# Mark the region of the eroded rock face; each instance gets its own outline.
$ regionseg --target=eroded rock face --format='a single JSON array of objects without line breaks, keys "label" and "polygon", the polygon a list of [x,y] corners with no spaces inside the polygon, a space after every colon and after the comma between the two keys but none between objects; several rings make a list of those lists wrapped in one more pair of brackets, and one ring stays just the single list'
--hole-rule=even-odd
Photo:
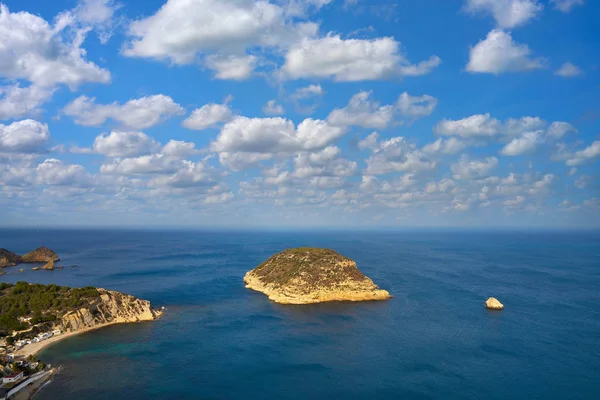
[{"label": "eroded rock face", "polygon": [[5,267],[16,266],[20,261],[21,263],[21,256],[2,248],[0,248],[0,267]]},{"label": "eroded rock face", "polygon": [[306,304],[330,301],[360,301],[383,300],[390,298],[389,292],[382,290],[370,279],[359,271],[354,261],[332,250],[312,248],[298,248],[286,250],[271,257],[256,268],[245,275],[244,280],[246,287],[266,294],[272,301],[283,304]]},{"label": "eroded rock face", "polygon": [[93,302],[89,307],[85,307],[68,313],[63,316],[59,327],[65,332],[75,332],[84,329],[93,328],[102,325],[114,323],[131,323],[143,321],[151,321],[156,319],[162,315],[161,311],[152,308],[149,301],[136,298],[136,297],[118,292],[102,289],[98,289],[101,295],[99,300]]},{"label": "eroded rock face", "polygon": [[496,310],[501,310],[504,308],[503,304],[499,302],[496,298],[492,297],[490,297],[486,302],[486,307],[487,309]]},{"label": "eroded rock face", "polygon": [[28,253],[21,257],[21,262],[26,263],[46,263],[50,261],[56,262],[60,260],[56,252],[51,250],[46,247],[40,247]]},{"label": "eroded rock face", "polygon": [[45,264],[42,268],[42,269],[47,270],[54,270],[55,268],[54,263],[55,262],[51,260]]}]

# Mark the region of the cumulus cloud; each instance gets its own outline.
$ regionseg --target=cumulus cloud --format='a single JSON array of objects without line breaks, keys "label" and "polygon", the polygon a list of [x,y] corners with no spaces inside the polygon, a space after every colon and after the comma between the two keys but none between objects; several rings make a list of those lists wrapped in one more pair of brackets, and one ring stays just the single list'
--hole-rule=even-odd
[{"label": "cumulus cloud", "polygon": [[78,22],[86,26],[92,27],[97,31],[100,42],[106,44],[113,34],[113,30],[116,24],[114,17],[115,12],[121,7],[114,0],[81,0],[77,6],[73,11],[73,13]]},{"label": "cumulus cloud", "polygon": [[249,78],[256,67],[258,59],[256,56],[248,55],[213,55],[206,57],[205,65],[209,68],[215,71],[215,78],[223,80],[234,80],[241,81]]},{"label": "cumulus cloud", "polygon": [[532,152],[536,148],[540,141],[540,134],[537,132],[526,132],[520,137],[512,140],[501,150],[501,154],[508,156],[516,156]]},{"label": "cumulus cloud", "polygon": [[14,122],[9,125],[0,124],[0,153],[36,153],[44,151],[50,138],[50,134],[47,125],[30,119]]},{"label": "cumulus cloud", "polygon": [[265,1],[209,0],[168,0],[154,15],[131,22],[128,33],[130,39],[121,50],[123,54],[130,57],[140,57],[167,60],[176,64],[190,64],[206,56],[207,67],[217,70],[216,77],[222,79],[243,79],[249,76],[257,59],[245,52],[253,47],[272,48],[286,47],[302,38],[315,35],[319,29],[316,24],[308,22],[296,22],[281,6]]},{"label": "cumulus cloud", "polygon": [[416,148],[414,144],[410,143],[403,137],[394,137],[387,140],[378,141],[378,133],[373,133],[364,140],[358,143],[361,149],[370,148],[372,153],[370,157],[366,160],[367,166],[365,173],[368,175],[374,175],[385,174],[393,172],[416,172],[433,169],[436,165],[436,163],[428,159],[427,155]]},{"label": "cumulus cloud", "polygon": [[188,118],[184,120],[182,125],[188,129],[199,130],[204,130],[210,128],[216,127],[218,124],[230,121],[233,117],[233,113],[227,104],[221,104],[209,103],[193,111]]},{"label": "cumulus cloud", "polygon": [[178,159],[162,154],[151,154],[138,157],[118,159],[114,159],[109,163],[103,164],[100,169],[101,173],[107,174],[124,175],[168,174],[169,173],[176,173],[184,162]]},{"label": "cumulus cloud", "polygon": [[0,87],[0,120],[19,118],[39,113],[39,107],[50,99],[54,91],[53,89],[39,87],[32,85],[26,87],[22,87],[18,84],[11,86]]},{"label": "cumulus cloud", "polygon": [[109,134],[102,134],[96,137],[93,146],[93,150],[97,153],[103,154],[108,157],[128,157],[137,156],[150,153],[157,151],[160,145],[147,135],[141,132],[126,132],[116,131]]},{"label": "cumulus cloud", "polygon": [[554,4],[554,8],[562,12],[567,13],[571,11],[575,6],[583,6],[584,4],[584,0],[550,0],[551,3]]},{"label": "cumulus cloud", "polygon": [[466,69],[470,73],[484,73],[499,74],[507,72],[522,72],[545,68],[545,60],[541,58],[532,58],[531,51],[527,45],[522,45],[514,42],[510,33],[508,32],[496,29],[489,32],[486,38],[478,43],[470,49],[470,57]]},{"label": "cumulus cloud", "polygon": [[68,105],[62,110],[63,114],[73,117],[76,123],[85,126],[101,126],[109,119],[120,122],[122,126],[135,129],[145,129],[156,125],[174,116],[180,115],[184,113],[184,109],[169,97],[161,94],[131,100],[121,105],[116,102],[105,105],[95,103],[96,99],[85,96],[80,96]]},{"label": "cumulus cloud", "polygon": [[566,78],[570,78],[578,76],[583,75],[583,70],[577,66],[570,62],[565,62],[562,66],[555,71],[555,74],[562,77]]},{"label": "cumulus cloud", "polygon": [[[549,125],[546,121],[538,117],[533,117],[527,116],[519,118],[509,118],[503,122],[487,114],[478,114],[458,120],[452,120],[444,119],[434,126],[434,132],[439,135],[452,136],[458,136],[468,139],[474,139],[497,138],[503,140],[509,140],[516,139],[511,147],[528,143],[551,141],[559,139],[570,133],[576,133],[577,131],[572,125],[566,122],[556,121]],[[537,139],[533,136],[537,135]]]},{"label": "cumulus cloud", "polygon": [[293,98],[298,99],[302,99],[317,96],[321,96],[325,93],[323,89],[320,85],[311,84],[311,85],[304,87],[298,88],[292,96]]},{"label": "cumulus cloud", "polygon": [[264,114],[269,115],[280,115],[284,114],[284,107],[279,104],[277,104],[275,100],[269,100],[265,106],[263,106],[262,110]]},{"label": "cumulus cloud", "polygon": [[331,78],[336,81],[355,81],[378,80],[396,78],[403,76],[416,76],[428,74],[442,62],[438,57],[433,56],[428,60],[415,65],[410,64],[401,52],[400,43],[390,37],[371,39],[343,39],[337,35],[329,35],[322,38],[308,38],[299,43],[292,46],[285,56],[285,62],[281,70],[284,77],[295,79],[302,78]]},{"label": "cumulus cloud", "polygon": [[342,109],[336,109],[331,112],[327,119],[330,124],[337,126],[359,126],[365,128],[384,129],[390,125],[394,119],[395,108],[391,105],[381,106],[379,102],[371,100],[372,92],[360,92],[351,98],[347,106]]},{"label": "cumulus cloud", "polygon": [[423,152],[429,155],[433,155],[437,154],[448,155],[455,154],[466,148],[467,144],[460,140],[453,137],[448,139],[443,139],[441,138],[432,143],[425,145],[422,149]]},{"label": "cumulus cloud", "polygon": [[66,164],[59,160],[50,157],[36,167],[36,182],[42,185],[57,186],[80,186],[89,184],[91,177],[85,170],[83,166],[75,164]]},{"label": "cumulus cloud", "polygon": [[243,152],[236,152],[232,153],[228,152],[221,152],[219,155],[219,163],[229,169],[237,172],[253,168],[258,167],[261,162],[272,158],[272,154]]},{"label": "cumulus cloud", "polygon": [[320,151],[308,153],[304,152],[297,155],[294,159],[294,170],[293,175],[298,178],[321,177],[326,176],[343,177],[352,176],[356,171],[358,166],[356,162],[341,158],[341,149],[335,146],[329,146]]},{"label": "cumulus cloud", "polygon": [[341,127],[333,126],[325,121],[310,119],[306,119],[296,127],[292,121],[280,117],[272,118],[250,118],[238,116],[224,126],[216,139],[211,145],[211,150],[219,152],[238,152],[261,153],[295,152],[306,150],[316,150],[326,146],[343,135],[346,131]]},{"label": "cumulus cloud", "polygon": [[451,165],[451,170],[453,174],[453,178],[457,180],[472,180],[485,178],[491,175],[491,172],[498,166],[498,159],[494,157],[488,157],[482,160],[471,160],[468,155],[463,155],[457,163]]},{"label": "cumulus cloud", "polygon": [[101,68],[92,62],[85,59],[86,51],[81,47],[85,37],[86,30],[76,30],[73,35],[64,32],[72,22],[72,15],[67,13],[56,19],[55,25],[51,25],[40,17],[23,11],[14,13],[10,12],[7,6],[0,4],[0,60],[0,75],[12,79],[25,79],[40,87],[51,87],[58,84],[64,84],[73,89],[86,82],[109,83],[111,79],[109,71]]},{"label": "cumulus cloud", "polygon": [[538,0],[466,0],[465,11],[473,13],[484,13],[493,16],[499,28],[505,28],[509,29],[524,25],[539,14],[544,9]]},{"label": "cumulus cloud", "polygon": [[170,140],[167,144],[162,147],[161,153],[173,157],[181,157],[179,158],[190,156],[198,153],[199,151],[195,148],[195,144],[191,142],[180,141],[176,140]]},{"label": "cumulus cloud", "polygon": [[410,96],[406,91],[400,95],[397,103],[397,107],[402,115],[417,118],[428,116],[432,114],[438,104],[438,100],[434,97],[429,95],[417,96]]},{"label": "cumulus cloud", "polygon": [[584,149],[576,152],[572,154],[566,162],[567,166],[578,166],[595,159],[600,156],[600,141],[594,141],[591,145]]}]

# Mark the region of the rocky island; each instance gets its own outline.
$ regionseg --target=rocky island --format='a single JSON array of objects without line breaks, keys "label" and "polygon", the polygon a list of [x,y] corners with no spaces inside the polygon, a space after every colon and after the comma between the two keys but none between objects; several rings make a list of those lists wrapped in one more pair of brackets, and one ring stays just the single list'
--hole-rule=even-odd
[{"label": "rocky island", "polygon": [[390,298],[389,292],[382,290],[370,279],[359,271],[354,261],[330,249],[310,248],[297,248],[286,250],[271,257],[245,275],[244,280],[246,287],[266,294],[270,300],[283,304],[306,304],[333,301],[360,301],[383,300]]},{"label": "rocky island", "polygon": [[54,262],[61,261],[57,253],[46,247],[42,246],[22,256],[2,248],[0,248],[0,267],[8,267],[15,266],[22,263],[44,263],[44,267],[34,267],[33,270],[45,269],[46,270],[55,270]]}]

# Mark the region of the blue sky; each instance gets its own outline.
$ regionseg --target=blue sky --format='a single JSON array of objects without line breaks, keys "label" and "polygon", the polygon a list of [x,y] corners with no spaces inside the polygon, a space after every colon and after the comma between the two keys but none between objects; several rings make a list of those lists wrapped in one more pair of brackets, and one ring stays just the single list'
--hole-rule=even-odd
[{"label": "blue sky", "polygon": [[600,29],[597,24],[600,4],[589,0],[437,0],[406,1],[328,0],[148,0],[140,1],[86,0],[0,0],[0,219],[5,226],[359,227],[600,227],[600,186],[598,175],[600,152]]}]

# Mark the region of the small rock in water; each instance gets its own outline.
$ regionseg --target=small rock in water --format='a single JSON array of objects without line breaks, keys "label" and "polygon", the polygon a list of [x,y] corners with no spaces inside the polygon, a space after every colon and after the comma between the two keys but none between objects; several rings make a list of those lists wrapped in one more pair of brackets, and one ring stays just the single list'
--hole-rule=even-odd
[{"label": "small rock in water", "polygon": [[496,298],[492,297],[491,297],[485,302],[487,310],[488,309],[495,310],[501,310],[504,308],[503,304],[499,302]]},{"label": "small rock in water", "polygon": [[23,269],[19,269],[19,272],[23,272],[26,270]]}]

